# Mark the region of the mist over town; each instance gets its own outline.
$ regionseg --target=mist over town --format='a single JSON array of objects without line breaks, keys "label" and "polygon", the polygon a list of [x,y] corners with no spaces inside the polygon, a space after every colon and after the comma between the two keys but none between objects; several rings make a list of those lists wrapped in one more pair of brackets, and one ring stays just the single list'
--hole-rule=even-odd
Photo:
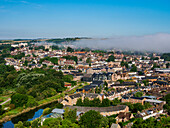
[{"label": "mist over town", "polygon": [[170,128],[170,13],[170,0],[68,0],[0,0],[0,99],[0,128]]}]

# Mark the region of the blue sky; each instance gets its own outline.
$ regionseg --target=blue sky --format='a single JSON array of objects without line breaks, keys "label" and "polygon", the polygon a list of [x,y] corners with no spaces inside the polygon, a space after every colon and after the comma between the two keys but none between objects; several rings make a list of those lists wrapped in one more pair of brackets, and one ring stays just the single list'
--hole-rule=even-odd
[{"label": "blue sky", "polygon": [[45,38],[68,37],[82,36],[89,37],[101,37],[124,36],[137,36],[148,35],[158,33],[170,33],[170,0],[0,0],[0,39],[17,38]]}]

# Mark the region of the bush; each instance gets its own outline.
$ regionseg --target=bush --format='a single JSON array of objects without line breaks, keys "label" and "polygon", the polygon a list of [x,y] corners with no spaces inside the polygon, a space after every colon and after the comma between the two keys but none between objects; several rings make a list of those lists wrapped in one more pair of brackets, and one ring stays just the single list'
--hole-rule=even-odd
[{"label": "bush", "polygon": [[25,127],[30,127],[31,126],[31,122],[29,121],[24,121],[23,124]]},{"label": "bush", "polygon": [[31,126],[33,127],[31,128],[38,128],[38,120],[35,120],[33,121]]},{"label": "bush", "polygon": [[10,109],[14,109],[15,108],[15,104],[11,104],[9,105]]},{"label": "bush", "polygon": [[16,123],[14,127],[17,128],[24,128],[24,126],[22,122],[23,121],[19,121],[17,125]]},{"label": "bush", "polygon": [[63,104],[59,103],[57,103],[55,107],[58,108],[63,108]]},{"label": "bush", "polygon": [[143,96],[143,92],[137,92],[133,95],[136,97],[142,97]]}]

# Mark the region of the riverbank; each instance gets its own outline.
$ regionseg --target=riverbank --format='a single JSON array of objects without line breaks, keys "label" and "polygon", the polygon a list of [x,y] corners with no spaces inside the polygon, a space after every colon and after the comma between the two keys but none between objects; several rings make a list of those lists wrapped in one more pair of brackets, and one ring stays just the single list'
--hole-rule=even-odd
[{"label": "riverbank", "polygon": [[59,95],[61,94],[54,96],[43,100],[38,102],[39,105],[31,108],[27,108],[25,109],[21,108],[17,108],[10,111],[6,113],[5,113],[4,118],[3,116],[1,120],[0,118],[0,123],[2,124],[4,122],[10,121],[11,119],[21,115],[30,111],[41,108],[42,107],[52,103],[58,102],[58,100],[61,96]]},{"label": "riverbank", "polygon": [[81,88],[83,85],[82,86],[78,85],[71,88],[72,89],[67,90],[62,93],[60,93],[52,97],[47,98],[40,101],[38,101],[38,106],[33,107],[31,108],[27,108],[25,109],[22,107],[17,108],[9,111],[4,114],[5,115],[0,116],[0,124],[2,124],[4,122],[10,121],[11,119],[21,115],[30,111],[41,108],[42,107],[55,102],[59,102],[58,101],[62,96],[63,98],[65,94],[70,94],[76,91],[77,88]]}]

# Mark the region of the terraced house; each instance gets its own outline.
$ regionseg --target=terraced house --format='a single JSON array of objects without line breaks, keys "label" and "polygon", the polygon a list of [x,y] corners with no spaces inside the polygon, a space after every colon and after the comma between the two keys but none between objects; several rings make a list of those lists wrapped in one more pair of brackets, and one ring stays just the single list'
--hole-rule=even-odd
[{"label": "terraced house", "polygon": [[83,101],[85,97],[86,99],[86,97],[90,99],[88,100],[93,100],[95,98],[99,98],[100,100],[104,99],[104,95],[91,93],[86,93],[88,94],[82,93],[75,93],[77,94],[67,95],[65,96],[62,102],[61,100],[61,102],[64,106],[67,105],[75,105],[78,99],[81,98],[82,98]]}]

